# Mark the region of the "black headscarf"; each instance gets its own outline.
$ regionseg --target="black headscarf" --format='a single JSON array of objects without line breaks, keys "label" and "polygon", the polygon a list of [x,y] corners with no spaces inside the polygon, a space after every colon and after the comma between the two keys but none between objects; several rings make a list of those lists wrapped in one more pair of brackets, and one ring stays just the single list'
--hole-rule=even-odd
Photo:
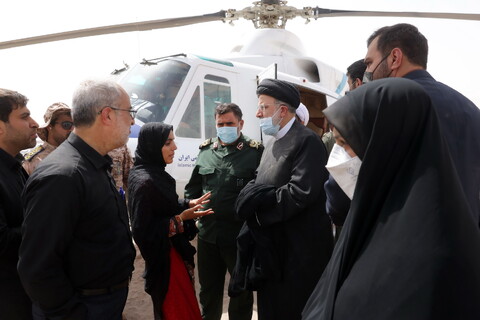
[{"label": "black headscarf", "polygon": [[[172,125],[159,122],[151,122],[143,125],[139,132],[138,143],[135,152],[135,157],[134,166],[131,172],[132,179],[132,184],[135,185],[143,179],[134,179],[138,175],[144,175],[145,173],[151,177],[157,187],[170,202],[175,203],[179,200],[176,191],[176,180],[165,171],[166,164],[163,157],[162,149],[169,136],[173,129]],[[178,212],[171,212],[172,217]],[[130,190],[133,187],[129,182]]]},{"label": "black headscarf", "polygon": [[189,242],[197,232],[193,220],[183,221],[185,232],[169,237],[170,219],[188,208],[188,200],[178,198],[175,179],[165,170],[166,164],[163,157],[162,149],[173,129],[172,125],[156,122],[151,122],[143,125],[139,133],[138,144],[135,153],[135,163],[129,174],[129,183],[128,204],[131,217],[132,232],[135,241],[139,247],[146,264],[144,276],[145,280],[145,291],[155,296],[155,303],[159,311],[169,285],[170,263],[169,254],[171,246],[175,247],[184,260],[189,262],[193,267],[195,250]]},{"label": "black headscarf", "polygon": [[168,124],[157,122],[152,122],[150,123],[144,124],[140,130],[139,134],[137,147],[135,153],[135,165],[146,164],[157,166],[165,168],[166,164],[163,157],[162,148],[167,140],[171,131],[173,130],[173,126]]},{"label": "black headscarf", "polygon": [[302,319],[478,319],[480,312],[480,233],[473,220],[440,128],[437,115],[426,92],[411,80],[396,78],[373,81],[356,89],[324,111],[327,118],[338,130],[362,161],[361,167],[350,210],[330,262],[305,307]]}]

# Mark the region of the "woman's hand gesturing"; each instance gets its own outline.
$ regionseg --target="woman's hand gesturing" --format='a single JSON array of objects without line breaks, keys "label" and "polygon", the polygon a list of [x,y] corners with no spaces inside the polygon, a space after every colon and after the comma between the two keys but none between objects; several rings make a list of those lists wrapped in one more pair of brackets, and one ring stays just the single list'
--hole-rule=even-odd
[{"label": "woman's hand gesturing", "polygon": [[207,192],[199,198],[195,199],[189,201],[189,207],[191,208],[197,205],[202,205],[207,203],[211,200],[208,199],[211,197],[211,192]]},{"label": "woman's hand gesturing", "polygon": [[194,206],[186,210],[185,210],[180,214],[179,215],[182,221],[187,220],[189,220],[199,218],[206,215],[212,214],[214,213],[213,209],[210,208],[206,210],[199,210],[203,208],[202,204],[198,204]]}]

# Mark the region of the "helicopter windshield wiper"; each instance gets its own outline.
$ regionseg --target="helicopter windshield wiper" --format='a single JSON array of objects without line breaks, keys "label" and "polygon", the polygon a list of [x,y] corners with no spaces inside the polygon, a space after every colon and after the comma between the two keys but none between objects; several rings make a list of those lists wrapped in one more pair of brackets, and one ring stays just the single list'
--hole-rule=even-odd
[{"label": "helicopter windshield wiper", "polygon": [[142,62],[140,62],[140,64],[145,65],[156,65],[162,60],[169,58],[181,56],[185,57],[188,56],[184,53],[180,53],[180,54],[171,55],[158,58],[148,59],[143,58]]},{"label": "helicopter windshield wiper", "polygon": [[141,63],[140,61],[140,64],[145,65],[157,65],[158,63],[159,62],[154,62],[151,60],[146,60],[144,57]]},{"label": "helicopter windshield wiper", "polygon": [[121,73],[129,69],[129,65],[124,62],[124,67],[120,69],[113,69],[115,70],[111,72],[112,75],[116,75]]}]

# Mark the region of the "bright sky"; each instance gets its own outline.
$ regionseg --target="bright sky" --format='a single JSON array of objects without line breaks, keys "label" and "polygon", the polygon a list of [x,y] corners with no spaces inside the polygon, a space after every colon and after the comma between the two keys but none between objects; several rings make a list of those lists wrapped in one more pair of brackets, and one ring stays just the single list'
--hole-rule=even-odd
[{"label": "bright sky", "polygon": [[[28,105],[37,121],[41,123],[44,111],[52,102],[61,101],[70,104],[73,90],[80,81],[88,77],[107,75],[116,68],[121,68],[124,61],[131,66],[143,58],[154,58],[176,53],[187,52],[220,58],[225,57],[236,42],[253,28],[251,21],[237,21],[233,27],[221,22],[213,22],[183,27],[114,35],[100,36],[10,49],[0,50],[0,87],[17,90],[31,99]],[[478,89],[480,46],[478,35],[480,31],[480,21],[461,21],[415,18],[344,18],[334,17],[311,21],[307,26],[301,17],[287,23],[287,29],[299,35],[303,41],[309,55],[325,62],[343,71],[354,61],[364,57],[366,52],[366,40],[371,33],[382,26],[403,22],[413,23],[428,38],[430,50],[428,70],[436,79],[456,88],[480,107],[480,93]],[[231,8],[240,9],[251,5],[251,0],[239,1],[211,0],[207,1],[189,0],[176,1],[146,0],[125,1],[121,0],[84,0],[80,1],[48,0],[39,1],[27,0],[16,0],[2,4],[2,18],[0,22],[0,41],[96,26],[203,14]],[[343,0],[305,1],[289,0],[288,5],[300,8],[309,6],[333,9],[400,11],[423,11],[480,13],[480,0],[406,0],[402,1],[382,0],[360,1]]]}]

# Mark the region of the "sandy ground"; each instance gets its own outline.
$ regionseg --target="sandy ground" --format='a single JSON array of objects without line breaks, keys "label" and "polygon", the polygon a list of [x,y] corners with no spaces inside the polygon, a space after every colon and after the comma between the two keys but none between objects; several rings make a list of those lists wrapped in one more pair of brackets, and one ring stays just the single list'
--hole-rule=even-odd
[{"label": "sandy ground", "polygon": [[[144,261],[137,247],[137,255],[135,261],[135,269],[133,273],[126,305],[124,311],[124,318],[127,320],[144,320],[153,319],[153,309],[150,297],[144,290],[144,281],[141,276],[144,269]],[[224,297],[224,312],[222,316],[222,320],[227,320],[228,318],[227,310],[228,302],[228,297],[227,290],[225,290]],[[256,309],[256,303],[254,306],[254,312],[252,320],[257,320]],[[198,280],[198,275],[196,278],[196,292],[198,293],[199,289]],[[195,240],[191,242],[196,247],[196,242]],[[226,287],[228,284],[228,279],[226,279]]]}]

